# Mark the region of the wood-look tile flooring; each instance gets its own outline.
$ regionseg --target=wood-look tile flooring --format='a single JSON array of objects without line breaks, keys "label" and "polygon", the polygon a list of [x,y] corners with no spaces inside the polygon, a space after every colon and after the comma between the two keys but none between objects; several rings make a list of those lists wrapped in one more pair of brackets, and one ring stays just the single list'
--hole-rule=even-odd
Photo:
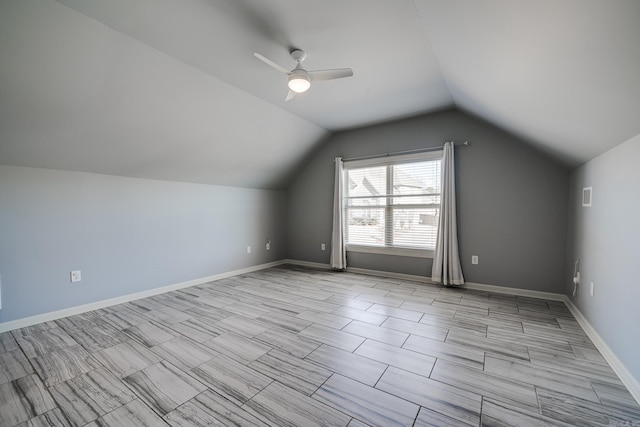
[{"label": "wood-look tile flooring", "polygon": [[575,426],[640,426],[640,408],[562,302],[551,301],[441,287],[400,280],[283,266],[234,277],[0,334],[0,426],[202,426],[206,425],[289,426],[479,426]]}]

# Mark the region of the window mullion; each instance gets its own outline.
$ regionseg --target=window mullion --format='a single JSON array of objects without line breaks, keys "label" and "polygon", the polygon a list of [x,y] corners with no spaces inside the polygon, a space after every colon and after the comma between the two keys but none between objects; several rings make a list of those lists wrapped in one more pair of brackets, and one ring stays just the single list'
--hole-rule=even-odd
[{"label": "window mullion", "polygon": [[388,165],[386,172],[387,173],[386,180],[386,192],[387,194],[385,212],[385,246],[392,247],[394,243],[393,234],[393,224],[394,220],[393,209],[393,176],[394,174],[393,169],[393,165]]}]

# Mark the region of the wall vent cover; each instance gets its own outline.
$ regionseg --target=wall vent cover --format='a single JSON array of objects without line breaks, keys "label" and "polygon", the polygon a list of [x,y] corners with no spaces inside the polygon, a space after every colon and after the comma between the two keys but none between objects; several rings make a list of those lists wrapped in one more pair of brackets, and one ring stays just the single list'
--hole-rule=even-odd
[{"label": "wall vent cover", "polygon": [[582,193],[582,206],[585,207],[590,207],[592,204],[592,187],[584,187]]}]

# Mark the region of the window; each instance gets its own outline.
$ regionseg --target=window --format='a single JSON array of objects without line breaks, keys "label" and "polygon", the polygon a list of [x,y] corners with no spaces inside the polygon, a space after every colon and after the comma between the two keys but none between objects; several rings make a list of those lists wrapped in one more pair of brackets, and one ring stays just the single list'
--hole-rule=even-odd
[{"label": "window", "polygon": [[441,175],[441,165],[442,151],[388,158],[351,161],[344,162],[344,228],[345,242],[349,251],[354,251],[428,257],[433,254],[436,242],[440,207]]}]

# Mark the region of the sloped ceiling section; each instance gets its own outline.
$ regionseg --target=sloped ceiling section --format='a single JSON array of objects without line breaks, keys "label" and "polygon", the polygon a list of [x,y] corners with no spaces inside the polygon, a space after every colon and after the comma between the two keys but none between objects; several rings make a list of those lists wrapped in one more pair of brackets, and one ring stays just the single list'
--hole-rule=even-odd
[{"label": "sloped ceiling section", "polygon": [[55,2],[45,1],[0,1],[0,112],[0,163],[178,181],[258,188],[283,188],[285,178],[312,147],[328,135],[326,130],[166,54]]},{"label": "sloped ceiling section", "polygon": [[[287,179],[309,153],[333,132],[452,107],[460,108],[515,134],[573,167],[640,133],[640,0],[543,0],[539,1],[485,0],[135,0],[3,0],[0,7],[0,163],[180,181],[260,188],[285,188]],[[356,75],[350,78],[314,84],[310,91],[286,103],[286,77],[252,56],[256,51],[291,69],[295,64],[287,52],[294,46],[308,52],[307,69],[351,67]]]},{"label": "sloped ceiling section", "polygon": [[[409,116],[454,105],[414,5],[411,1],[349,0],[135,0],[57,0],[62,3],[146,44],[283,109],[331,131]],[[352,67],[355,77],[328,82],[317,82],[306,95],[297,97],[294,102],[285,102],[286,76],[272,69],[253,56],[254,51],[260,53],[291,70],[296,65],[288,53],[295,46],[309,53],[304,65],[308,70]]]},{"label": "sloped ceiling section", "polygon": [[640,0],[551,0],[529,1],[495,0],[415,0],[416,5],[455,103],[459,107],[519,136],[561,160],[570,167],[583,163],[640,133]]}]

